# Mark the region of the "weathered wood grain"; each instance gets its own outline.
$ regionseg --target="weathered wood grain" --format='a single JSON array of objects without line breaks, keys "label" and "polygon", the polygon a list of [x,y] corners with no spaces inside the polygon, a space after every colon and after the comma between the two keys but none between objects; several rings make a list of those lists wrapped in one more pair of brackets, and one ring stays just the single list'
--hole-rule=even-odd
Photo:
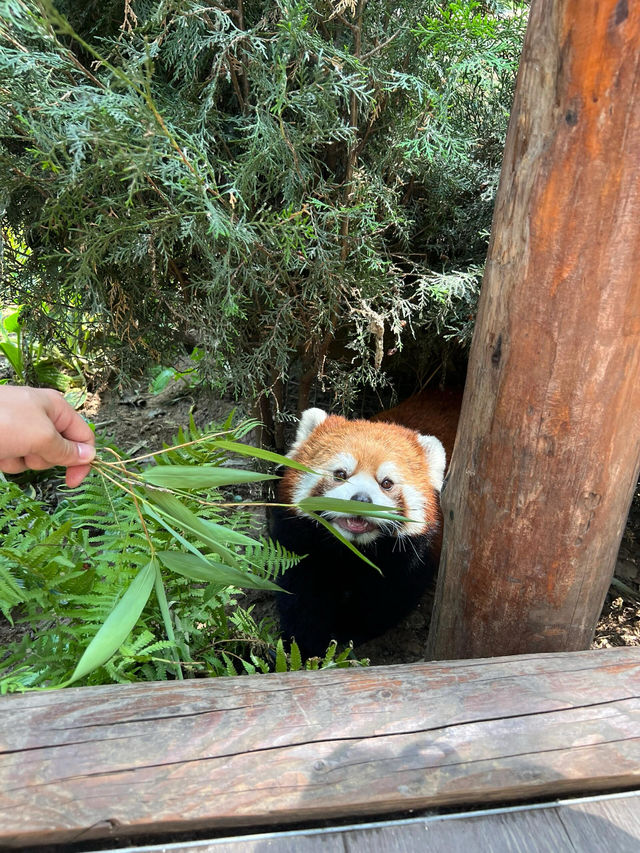
[{"label": "weathered wood grain", "polygon": [[592,652],[227,679],[89,688],[6,697],[0,700],[0,845],[9,847],[181,830],[268,825],[362,815],[379,815],[444,804],[491,803],[572,792],[631,788],[640,780],[640,648]]},{"label": "weathered wood grain", "polygon": [[507,141],[460,422],[448,482],[443,492],[444,541],[428,656],[446,659],[588,648],[609,583],[640,465],[640,50],[640,6],[621,0],[536,0],[532,5]]}]

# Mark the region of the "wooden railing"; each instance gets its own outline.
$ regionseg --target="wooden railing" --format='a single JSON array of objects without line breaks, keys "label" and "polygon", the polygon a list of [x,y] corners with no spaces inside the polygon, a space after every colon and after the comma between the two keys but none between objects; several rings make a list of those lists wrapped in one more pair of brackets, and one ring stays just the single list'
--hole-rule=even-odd
[{"label": "wooden railing", "polygon": [[232,829],[406,813],[446,805],[463,807],[555,797],[559,795],[626,790],[640,784],[640,648],[621,649],[360,669],[72,689],[5,697],[0,700],[0,847],[17,847],[147,835],[158,839],[176,831]]}]

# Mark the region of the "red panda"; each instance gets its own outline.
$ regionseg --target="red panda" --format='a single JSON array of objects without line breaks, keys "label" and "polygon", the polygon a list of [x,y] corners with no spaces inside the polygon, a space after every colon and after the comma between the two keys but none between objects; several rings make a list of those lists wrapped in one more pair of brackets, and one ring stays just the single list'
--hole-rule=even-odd
[{"label": "red panda", "polygon": [[408,521],[400,522],[326,511],[323,516],[381,570],[382,575],[359,558],[326,529],[297,509],[273,508],[270,520],[271,536],[284,547],[305,557],[282,576],[280,583],[284,591],[277,596],[282,634],[287,641],[294,637],[304,657],[323,654],[332,639],[342,643],[352,641],[357,645],[381,634],[410,612],[417,604],[437,569],[441,540],[441,521],[439,497],[446,465],[445,449],[439,439],[396,424],[379,421],[350,420],[314,408],[304,411],[289,455],[314,470],[310,474],[287,468],[279,487],[279,501],[289,504],[311,496],[325,496],[378,504],[399,510]]}]

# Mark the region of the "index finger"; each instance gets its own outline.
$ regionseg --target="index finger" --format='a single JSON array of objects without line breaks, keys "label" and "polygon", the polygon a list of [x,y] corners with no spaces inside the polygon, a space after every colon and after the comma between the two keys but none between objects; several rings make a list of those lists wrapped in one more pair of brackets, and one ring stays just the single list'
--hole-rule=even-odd
[{"label": "index finger", "polygon": [[69,404],[59,392],[51,391],[48,396],[47,407],[47,414],[58,432],[65,438],[71,441],[94,444],[95,440],[94,433],[85,421]]}]

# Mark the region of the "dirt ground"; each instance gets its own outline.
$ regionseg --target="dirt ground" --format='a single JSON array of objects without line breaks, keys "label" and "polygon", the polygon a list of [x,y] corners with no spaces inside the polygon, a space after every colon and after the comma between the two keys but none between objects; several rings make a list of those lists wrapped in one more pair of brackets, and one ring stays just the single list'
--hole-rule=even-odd
[{"label": "dirt ground", "polygon": [[[205,391],[194,391],[177,381],[159,395],[152,395],[142,388],[138,393],[110,391],[101,396],[95,395],[87,400],[84,412],[95,424],[97,433],[113,438],[118,446],[130,455],[139,454],[159,449],[164,441],[169,443],[181,427],[186,426],[191,413],[197,426],[202,427],[212,422],[224,420],[234,406]],[[640,645],[640,489],[635,497],[623,537],[617,563],[614,581],[609,591],[593,644],[594,648],[627,645]],[[367,657],[373,665],[413,662],[423,660],[433,594],[430,590],[416,609],[400,624],[381,637],[360,646],[355,650],[358,657]],[[256,608],[257,616],[274,615],[273,602],[268,593],[255,592],[246,595]],[[239,412],[240,416],[249,416],[249,412]]]}]

